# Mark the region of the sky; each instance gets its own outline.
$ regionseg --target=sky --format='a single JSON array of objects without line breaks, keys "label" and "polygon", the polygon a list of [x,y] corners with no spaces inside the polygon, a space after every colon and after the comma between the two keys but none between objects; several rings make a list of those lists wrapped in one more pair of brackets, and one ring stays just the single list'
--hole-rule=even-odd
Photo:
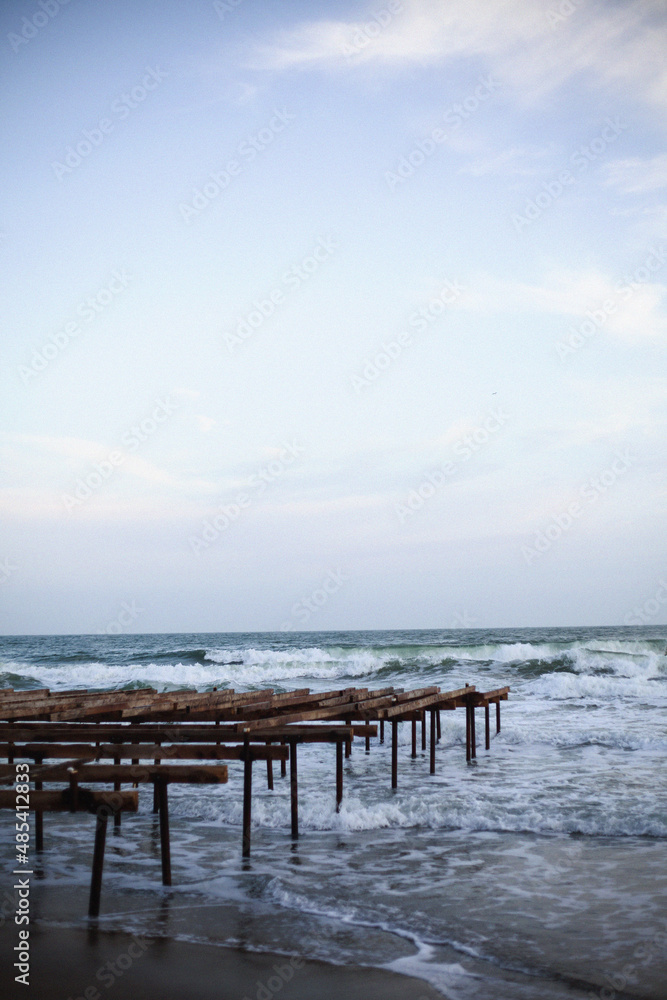
[{"label": "sky", "polygon": [[0,7],[0,65],[4,129],[0,237],[3,309],[0,454],[0,632],[7,634],[356,629],[648,624],[667,622],[665,535],[665,337],[667,330],[667,7],[651,0],[377,0],[372,4],[346,2],[7,0]]}]

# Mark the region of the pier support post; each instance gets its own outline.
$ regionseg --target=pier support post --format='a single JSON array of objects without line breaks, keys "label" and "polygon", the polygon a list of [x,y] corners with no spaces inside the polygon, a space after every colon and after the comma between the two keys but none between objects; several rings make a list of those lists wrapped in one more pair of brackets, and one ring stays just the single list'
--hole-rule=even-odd
[{"label": "pier support post", "polygon": [[440,709],[436,709],[437,742],[439,742],[441,738],[441,724]]},{"label": "pier support post", "polygon": [[470,707],[469,702],[466,698],[465,706],[466,722],[466,762],[470,761],[471,757],[471,736],[470,713]]},{"label": "pier support post", "polygon": [[490,750],[490,707],[487,702],[485,705],[485,746],[486,750]]},{"label": "pier support post", "polygon": [[426,729],[426,710],[421,710],[421,722],[422,744],[422,751],[426,751],[427,746]]},{"label": "pier support post", "polygon": [[101,890],[107,827],[108,807],[102,806],[96,816],[96,824],[89,904],[88,917],[97,917],[99,914]]},{"label": "pier support post", "polygon": [[430,774],[435,774],[435,762],[436,740],[436,714],[435,710],[431,710],[430,715],[431,716],[430,723]]},{"label": "pier support post", "polygon": [[397,720],[391,719],[392,731],[392,746],[391,751],[392,755],[391,760],[391,785],[392,789],[397,789],[397,783],[398,737],[398,724]]},{"label": "pier support post", "polygon": [[411,725],[412,745],[411,754],[412,758],[416,758],[417,754],[417,722],[414,717],[411,721]]},{"label": "pier support post", "polygon": [[[286,767],[286,760],[281,758],[280,765],[280,769],[281,777],[285,777],[287,772]],[[280,742],[282,747],[286,745],[286,742],[283,738]]]},{"label": "pier support post", "polygon": [[336,812],[339,812],[343,797],[343,744],[341,739],[336,739]]},{"label": "pier support post", "polygon": [[[119,829],[121,825],[121,810],[116,810],[114,813],[114,828]],[[114,781],[114,791],[119,792],[121,789],[121,783],[118,781]],[[113,756],[113,761],[114,765],[118,765],[121,763],[121,759],[119,755]],[[158,804],[159,806],[159,799]]]},{"label": "pier support post", "polygon": [[475,720],[475,708],[474,703],[471,699],[470,708],[470,745],[471,759],[476,759],[476,743]]},{"label": "pier support post", "polygon": [[499,733],[501,729],[500,712],[500,699],[496,703],[496,733]]},{"label": "pier support post", "polygon": [[[35,812],[35,823],[36,851],[43,851],[43,813],[40,809]],[[41,780],[35,780],[35,790],[38,791],[43,789],[43,784]],[[35,766],[38,767],[42,765],[43,761],[43,757],[35,757]]]},{"label": "pier support post", "polygon": [[[270,756],[267,760],[267,786],[269,790],[274,790],[273,773],[273,762]],[[269,747],[271,746],[271,741],[266,741],[266,746]]]},{"label": "pier support post", "polygon": [[168,783],[166,779],[161,777],[156,779],[156,784],[158,789],[160,834],[161,848],[162,880],[163,885],[168,886],[172,884],[171,871],[170,844],[168,806]]},{"label": "pier support post", "polygon": [[379,735],[380,744],[384,744],[384,720],[380,720],[380,737]]},{"label": "pier support post", "polygon": [[299,833],[298,828],[298,790],[297,767],[297,741],[291,738],[289,742],[290,750],[290,782],[291,804],[291,832],[292,838],[298,838]]},{"label": "pier support post", "polygon": [[[157,787],[154,783],[153,788],[153,813],[157,814],[159,810],[159,803],[157,789]],[[158,766],[161,762],[160,759],[154,759],[154,764]],[[156,744],[161,746],[161,741],[158,739],[155,740]]]},{"label": "pier support post", "polygon": [[244,747],[244,774],[243,797],[243,821],[242,844],[242,856],[247,858],[250,854],[251,836],[252,783],[252,755],[248,744],[246,743]]}]

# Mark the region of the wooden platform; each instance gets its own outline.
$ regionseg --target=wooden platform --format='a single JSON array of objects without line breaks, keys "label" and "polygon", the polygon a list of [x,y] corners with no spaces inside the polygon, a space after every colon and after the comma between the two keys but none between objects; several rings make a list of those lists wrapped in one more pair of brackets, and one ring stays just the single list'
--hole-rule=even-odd
[{"label": "wooden platform", "polygon": [[[485,709],[485,747],[490,748],[490,705],[496,705],[496,732],[500,731],[500,702],[508,699],[509,687],[481,693],[468,684],[451,692],[432,686],[414,690],[353,688],[311,693],[308,688],[276,694],[271,688],[253,692],[181,690],[161,693],[151,689],[112,691],[0,690],[0,761],[0,785],[12,784],[24,775],[31,786],[29,808],[35,811],[35,847],[43,850],[43,813],[56,810],[93,811],[97,816],[89,915],[98,915],[107,818],[113,814],[115,827],[120,826],[122,811],[136,811],[138,792],[121,792],[122,784],[153,784],[153,811],[159,813],[163,884],[171,885],[171,875],[167,788],[170,782],[226,784],[228,776],[226,761],[243,763],[243,855],[250,854],[253,762],[266,762],[268,789],[274,787],[273,762],[278,762],[285,778],[289,759],[292,838],[298,837],[298,745],[323,742],[335,744],[335,799],[338,812],[343,798],[343,758],[350,755],[355,737],[363,737],[367,754],[373,737],[384,743],[385,722],[391,725],[391,788],[398,788],[398,725],[403,722],[411,723],[411,756],[417,757],[418,726],[421,730],[422,752],[429,746],[429,773],[435,773],[436,745],[440,738],[440,712],[462,708],[466,711],[466,762],[476,759],[475,708]],[[0,791],[0,808],[14,808],[16,791]],[[113,784],[113,793],[84,790],[82,784]],[[43,791],[44,782],[67,785],[57,792]]]}]

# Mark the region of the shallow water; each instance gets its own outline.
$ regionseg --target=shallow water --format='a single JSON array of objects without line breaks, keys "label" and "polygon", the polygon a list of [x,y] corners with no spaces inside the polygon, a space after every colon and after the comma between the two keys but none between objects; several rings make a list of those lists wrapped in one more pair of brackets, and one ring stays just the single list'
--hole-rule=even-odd
[{"label": "shallow water", "polygon": [[[373,739],[369,755],[359,739],[345,765],[345,796],[340,814],[334,811],[334,747],[316,744],[299,750],[300,839],[290,841],[289,783],[276,775],[274,792],[267,791],[264,767],[255,766],[252,858],[240,858],[242,766],[232,763],[227,787],[171,786],[173,890],[160,886],[159,839],[149,791],[142,792],[140,814],[124,818],[121,834],[110,835],[102,904],[104,925],[307,955],[332,961],[388,966],[425,979],[451,998],[617,996],[666,997],[667,795],[667,628],[417,633],[357,633],[227,636],[46,637],[3,641],[4,684],[57,687],[139,685],[256,688],[440,685],[449,690],[469,681],[484,690],[510,683],[510,700],[502,705],[502,730],[472,764],[465,764],[465,713],[444,711],[435,776],[429,775],[426,754],[410,759],[410,724],[400,725],[399,788],[390,790],[390,747]],[[42,920],[54,919],[67,897],[68,920],[79,922],[86,910],[93,821],[64,815],[47,817],[46,847],[34,902]],[[0,851],[8,865],[10,829],[0,828]]]}]

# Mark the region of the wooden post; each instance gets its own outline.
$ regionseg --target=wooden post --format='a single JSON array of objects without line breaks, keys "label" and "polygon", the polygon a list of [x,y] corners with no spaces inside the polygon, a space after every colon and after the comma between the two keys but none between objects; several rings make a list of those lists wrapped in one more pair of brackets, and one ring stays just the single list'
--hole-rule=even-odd
[{"label": "wooden post", "polygon": [[475,721],[475,708],[474,703],[471,698],[470,711],[470,731],[471,753],[471,759],[476,759],[476,744]]},{"label": "wooden post", "polygon": [[[43,813],[40,809],[35,812],[35,824],[36,846],[37,851],[43,851]],[[37,791],[42,790],[43,784],[41,780],[35,780],[35,790]],[[34,761],[36,767],[42,766],[43,757],[36,757]]]},{"label": "wooden post", "polygon": [[431,716],[430,723],[430,774],[435,774],[435,762],[436,740],[436,714],[435,710],[431,710],[430,715]]},{"label": "wooden post", "polygon": [[107,827],[108,807],[102,806],[96,815],[96,826],[89,903],[89,917],[95,917],[99,916],[101,888]]},{"label": "wooden post", "polygon": [[[114,810],[114,828],[116,829],[120,828],[121,824],[121,810]],[[121,785],[120,781],[114,781],[114,791],[119,792],[121,789]],[[114,764],[118,765],[121,761],[120,755],[116,755],[113,759]],[[159,798],[158,803],[159,805]]]},{"label": "wooden post", "polygon": [[161,846],[162,880],[163,885],[168,886],[172,885],[171,870],[169,829],[167,779],[157,777],[156,782],[158,788],[159,808],[159,819]]},{"label": "wooden post", "polygon": [[341,739],[336,739],[336,812],[340,812],[340,807],[343,797],[343,745]]},{"label": "wooden post", "polygon": [[384,720],[380,720],[380,737],[379,735],[380,744],[384,744]]},{"label": "wooden post", "polygon": [[414,717],[411,722],[412,738],[412,749],[411,754],[412,758],[416,758],[417,754],[417,723]]},{"label": "wooden post", "polygon": [[[287,772],[286,769],[286,760],[281,758],[280,765],[280,769],[281,777],[285,777]],[[283,738],[280,742],[281,746],[285,746],[286,742]]]},{"label": "wooden post", "polygon": [[69,776],[70,798],[70,812],[75,813],[78,807],[78,780],[76,768],[68,767]]},{"label": "wooden post", "polygon": [[470,761],[471,757],[471,737],[470,714],[470,705],[467,698],[465,703],[466,723],[466,762]]},{"label": "wooden post", "polygon": [[[270,756],[267,760],[267,786],[269,790],[273,790],[274,786],[273,779],[273,762]],[[266,741],[267,748],[271,746],[271,741]]]},{"label": "wooden post", "polygon": [[398,721],[394,719],[391,720],[392,730],[392,746],[391,750],[392,754],[391,767],[391,785],[392,789],[397,789],[397,760],[398,756],[397,752],[398,748]]},{"label": "wooden post", "polygon": [[[157,814],[159,810],[159,802],[158,798],[157,787],[154,782],[153,789],[153,813]],[[155,765],[159,765],[161,763],[160,759],[155,759],[154,762]],[[157,745],[161,745],[161,741],[157,738],[156,741]]]},{"label": "wooden post", "polygon": [[501,729],[500,712],[500,698],[496,703],[496,733],[499,733]]},{"label": "wooden post", "polygon": [[252,757],[249,746],[248,741],[246,741],[244,747],[244,773],[243,796],[243,822],[242,845],[242,856],[247,858],[250,854],[251,834],[252,779]]},{"label": "wooden post", "polygon": [[490,748],[490,707],[487,701],[485,705],[485,747],[488,751]]},{"label": "wooden post", "polygon": [[440,709],[437,709],[436,711],[437,741],[439,742],[441,738],[441,724]]},{"label": "wooden post", "polygon": [[298,838],[299,833],[298,828],[298,790],[297,767],[297,741],[293,738],[289,740],[290,752],[290,782],[291,804],[291,832],[292,838]]},{"label": "wooden post", "polygon": [[365,751],[366,753],[370,753],[370,736],[367,734],[365,737]]},{"label": "wooden post", "polygon": [[426,710],[422,710],[421,713],[422,742],[422,751],[426,751],[427,746],[426,731]]}]

